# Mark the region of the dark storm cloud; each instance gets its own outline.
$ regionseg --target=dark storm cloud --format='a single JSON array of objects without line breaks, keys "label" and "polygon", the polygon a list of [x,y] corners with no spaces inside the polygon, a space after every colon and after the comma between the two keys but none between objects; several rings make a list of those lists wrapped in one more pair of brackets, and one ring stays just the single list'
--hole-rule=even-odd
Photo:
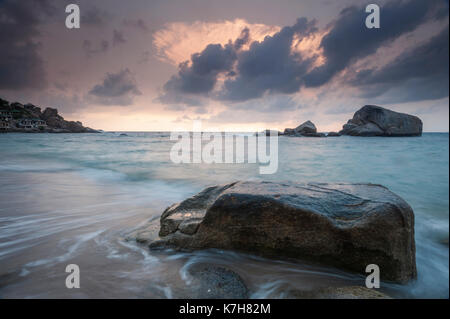
[{"label": "dark storm cloud", "polygon": [[[448,18],[448,3],[441,0],[410,0],[406,1],[390,1],[381,7],[381,29],[368,29],[365,25],[367,14],[364,7],[351,6],[343,10],[335,21],[328,26],[329,31],[321,40],[320,47],[326,62],[318,67],[312,67],[318,57],[309,55],[308,59],[299,52],[293,52],[292,45],[294,37],[306,37],[317,32],[314,21],[309,21],[305,18],[301,18],[292,26],[285,27],[272,36],[267,36],[262,42],[252,42],[247,50],[243,45],[250,42],[251,30],[244,30],[240,38],[223,46],[219,44],[210,44],[201,52],[192,55],[191,60],[180,64],[178,74],[172,77],[164,86],[164,92],[159,99],[161,103],[183,103],[185,98],[191,101],[200,96],[221,100],[240,102],[272,94],[289,94],[297,92],[303,87],[318,87],[328,83],[336,74],[350,66],[357,61],[376,53],[379,48],[390,45],[394,40],[428,22]],[[449,83],[442,78],[448,75],[448,67],[441,69],[441,74],[436,72],[427,76],[429,83],[440,82]],[[411,70],[396,82],[399,87],[409,81],[413,85],[415,77]],[[430,96],[448,95],[448,91],[442,90],[440,87],[428,92]],[[376,96],[382,93],[382,87],[377,87],[370,91],[364,93]],[[223,87],[216,87],[219,77],[225,77]]]},{"label": "dark storm cloud", "polygon": [[272,36],[266,37],[263,42],[253,42],[249,49],[240,53],[236,68],[236,77],[225,81],[225,88],[220,97],[222,99],[240,101],[261,97],[265,92],[274,93],[293,93],[299,90],[302,83],[302,77],[307,71],[314,59],[305,59],[298,53],[292,53],[291,48],[293,37],[296,35],[303,37],[317,31],[315,27],[315,21],[310,22],[305,18],[300,18],[293,26],[285,27],[279,32]]},{"label": "dark storm cloud", "polygon": [[235,40],[234,47],[235,50],[239,50],[246,44],[250,41],[250,31],[247,27],[243,29],[239,38]]},{"label": "dark storm cloud", "polygon": [[0,89],[10,89],[15,90],[29,88],[44,88],[47,84],[44,63],[39,53],[40,44],[33,39],[39,35],[38,26],[43,18],[53,14],[54,10],[49,1],[40,0],[25,1],[19,1],[5,0],[0,3],[0,42],[2,45],[0,51]]},{"label": "dark storm cloud", "polygon": [[244,29],[241,35],[234,43],[230,42],[224,46],[220,44],[209,44],[202,52],[191,55],[191,64],[187,61],[180,63],[178,75],[174,76],[164,85],[164,89],[167,93],[172,94],[178,92],[192,94],[208,94],[214,87],[217,81],[217,76],[221,73],[231,71],[234,63],[237,59],[237,51],[249,40],[248,29]]},{"label": "dark storm cloud", "polygon": [[[171,103],[173,97],[182,93],[207,95],[214,89],[219,75],[224,74],[232,79],[225,81],[225,91],[217,98],[229,100],[243,100],[261,96],[265,91],[270,90],[274,92],[293,92],[298,90],[300,84],[298,75],[305,72],[307,67],[311,61],[304,61],[299,54],[291,54],[290,49],[292,41],[294,35],[299,34],[305,35],[315,31],[314,22],[308,22],[306,18],[302,18],[293,26],[286,27],[272,37],[266,37],[262,43],[253,42],[249,50],[241,51],[242,47],[250,41],[249,29],[245,28],[238,39],[234,43],[230,42],[224,46],[220,44],[210,44],[201,52],[192,55],[190,65],[187,61],[180,64],[178,74],[170,79],[164,86],[165,94],[159,98],[162,102]],[[236,71],[233,67],[237,61]],[[180,97],[175,102],[180,103]]]},{"label": "dark storm cloud", "polygon": [[[368,69],[360,71],[352,80],[352,84],[363,88],[367,96],[378,96],[395,87],[396,96],[404,101],[413,101],[433,99],[440,99],[449,95],[449,31],[448,25],[437,35],[424,44],[410,50],[404,52],[390,63],[379,69]],[[409,92],[407,95],[401,94],[401,90]]]},{"label": "dark storm cloud", "polygon": [[108,97],[117,97],[129,94],[137,95],[140,94],[134,79],[131,73],[127,68],[117,73],[108,73],[105,77],[102,84],[95,85],[89,93],[97,96]]},{"label": "dark storm cloud", "polygon": [[97,97],[96,102],[100,104],[109,105],[127,105],[132,104],[134,96],[141,94],[132,73],[127,68],[116,73],[107,73],[102,83],[94,86],[89,92],[90,95]]},{"label": "dark storm cloud", "polygon": [[173,77],[165,84],[164,88],[168,91],[174,90],[186,93],[207,93],[211,91],[216,83],[218,74],[222,72],[230,70],[232,63],[237,59],[234,51],[230,45],[223,47],[219,44],[210,44],[201,53],[192,55],[192,64],[190,67],[187,61],[180,64],[178,76]]},{"label": "dark storm cloud", "polygon": [[190,106],[200,106],[204,104],[198,96],[204,95],[207,96],[213,89],[217,81],[217,77],[222,73],[230,73],[237,58],[237,53],[241,48],[249,39],[248,29],[244,29],[239,37],[234,43],[230,42],[224,46],[220,44],[209,44],[202,52],[191,55],[191,64],[187,61],[180,63],[178,74],[172,77],[163,87],[163,93],[156,100],[159,102],[167,104],[177,104],[181,103]]},{"label": "dark storm cloud", "polygon": [[440,0],[431,0],[427,1],[419,0],[412,0],[408,1],[392,1],[381,7],[380,12],[380,29],[375,28],[369,29],[365,27],[365,19],[367,14],[363,8],[354,6],[344,9],[340,14],[339,18],[334,24],[330,32],[322,38],[321,45],[327,62],[322,66],[315,69],[305,77],[305,82],[306,86],[315,87],[323,85],[327,82],[336,74],[344,69],[350,64],[358,59],[365,57],[376,52],[378,48],[390,41],[395,39],[405,33],[410,32],[429,19],[441,19],[445,17],[444,10],[444,2]]}]

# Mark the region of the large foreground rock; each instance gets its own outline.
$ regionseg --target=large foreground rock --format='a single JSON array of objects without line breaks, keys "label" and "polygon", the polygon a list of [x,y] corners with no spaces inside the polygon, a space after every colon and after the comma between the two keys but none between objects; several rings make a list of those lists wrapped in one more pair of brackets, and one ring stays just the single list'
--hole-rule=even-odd
[{"label": "large foreground rock", "polygon": [[258,182],[237,182],[228,185],[211,187],[180,203],[168,207],[161,216],[159,236],[151,236],[151,228],[142,232],[150,243],[150,248],[172,247],[191,250],[195,249],[212,248],[238,250],[276,258],[294,258],[312,261],[364,274],[367,264],[378,264],[383,280],[405,283],[416,276],[414,229],[414,215],[412,209],[406,202],[383,186],[371,184],[329,184],[313,183],[305,184]]},{"label": "large foreground rock", "polygon": [[354,114],[353,118],[348,121],[343,127],[343,129],[339,132],[344,135],[361,136],[420,136],[422,132],[423,123],[418,117],[402,113],[395,112],[378,106],[370,105],[366,105]]}]

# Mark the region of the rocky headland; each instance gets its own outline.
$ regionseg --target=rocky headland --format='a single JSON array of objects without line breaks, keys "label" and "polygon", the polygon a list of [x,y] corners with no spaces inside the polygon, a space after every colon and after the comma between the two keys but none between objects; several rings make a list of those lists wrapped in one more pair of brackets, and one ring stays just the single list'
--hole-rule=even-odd
[{"label": "rocky headland", "polygon": [[12,103],[0,98],[0,132],[16,132],[39,133],[98,133],[98,131],[88,127],[84,127],[80,121],[67,121],[59,114],[57,109],[48,107],[43,112],[40,107],[39,107],[29,103],[24,105],[18,102]]}]

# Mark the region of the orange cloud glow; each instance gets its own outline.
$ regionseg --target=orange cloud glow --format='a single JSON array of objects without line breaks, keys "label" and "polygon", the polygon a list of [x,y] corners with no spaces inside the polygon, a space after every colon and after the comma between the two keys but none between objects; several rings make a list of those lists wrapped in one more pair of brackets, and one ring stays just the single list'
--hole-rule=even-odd
[{"label": "orange cloud glow", "polygon": [[278,26],[271,26],[263,24],[252,24],[242,19],[236,19],[231,21],[227,20],[220,22],[203,22],[199,21],[189,24],[180,22],[167,24],[160,30],[154,33],[153,38],[153,43],[157,49],[157,56],[161,61],[176,65],[189,59],[193,53],[202,51],[207,45],[212,43],[225,44],[230,40],[234,40],[239,37],[242,30],[247,26],[250,30],[250,36],[253,41],[262,41],[265,36],[272,35],[282,29]]}]

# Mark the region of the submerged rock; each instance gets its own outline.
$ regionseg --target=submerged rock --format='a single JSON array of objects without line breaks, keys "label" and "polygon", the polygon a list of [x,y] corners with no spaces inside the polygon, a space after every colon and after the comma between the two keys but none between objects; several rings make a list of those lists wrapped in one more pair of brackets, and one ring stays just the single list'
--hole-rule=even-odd
[{"label": "submerged rock", "polygon": [[240,276],[236,273],[223,267],[207,264],[195,264],[188,271],[191,278],[189,279],[190,293],[190,298],[203,299],[247,299],[249,295],[248,289]]},{"label": "submerged rock", "polygon": [[403,283],[416,277],[414,230],[414,215],[410,206],[402,199],[381,185],[367,184],[336,184],[313,183],[304,184],[261,182],[237,182],[226,185],[207,188],[198,194],[166,209],[160,219],[159,239],[148,234],[139,236],[142,242],[148,242],[151,249],[169,247],[189,250],[211,248],[237,250],[275,258],[294,258],[313,261],[351,271],[365,275],[366,265],[375,264],[380,266],[381,279]]},{"label": "submerged rock", "polygon": [[343,127],[343,129],[339,132],[344,135],[361,136],[420,136],[422,133],[422,122],[418,117],[411,115],[392,111],[378,106],[370,105],[366,105],[356,112],[353,117]]}]

